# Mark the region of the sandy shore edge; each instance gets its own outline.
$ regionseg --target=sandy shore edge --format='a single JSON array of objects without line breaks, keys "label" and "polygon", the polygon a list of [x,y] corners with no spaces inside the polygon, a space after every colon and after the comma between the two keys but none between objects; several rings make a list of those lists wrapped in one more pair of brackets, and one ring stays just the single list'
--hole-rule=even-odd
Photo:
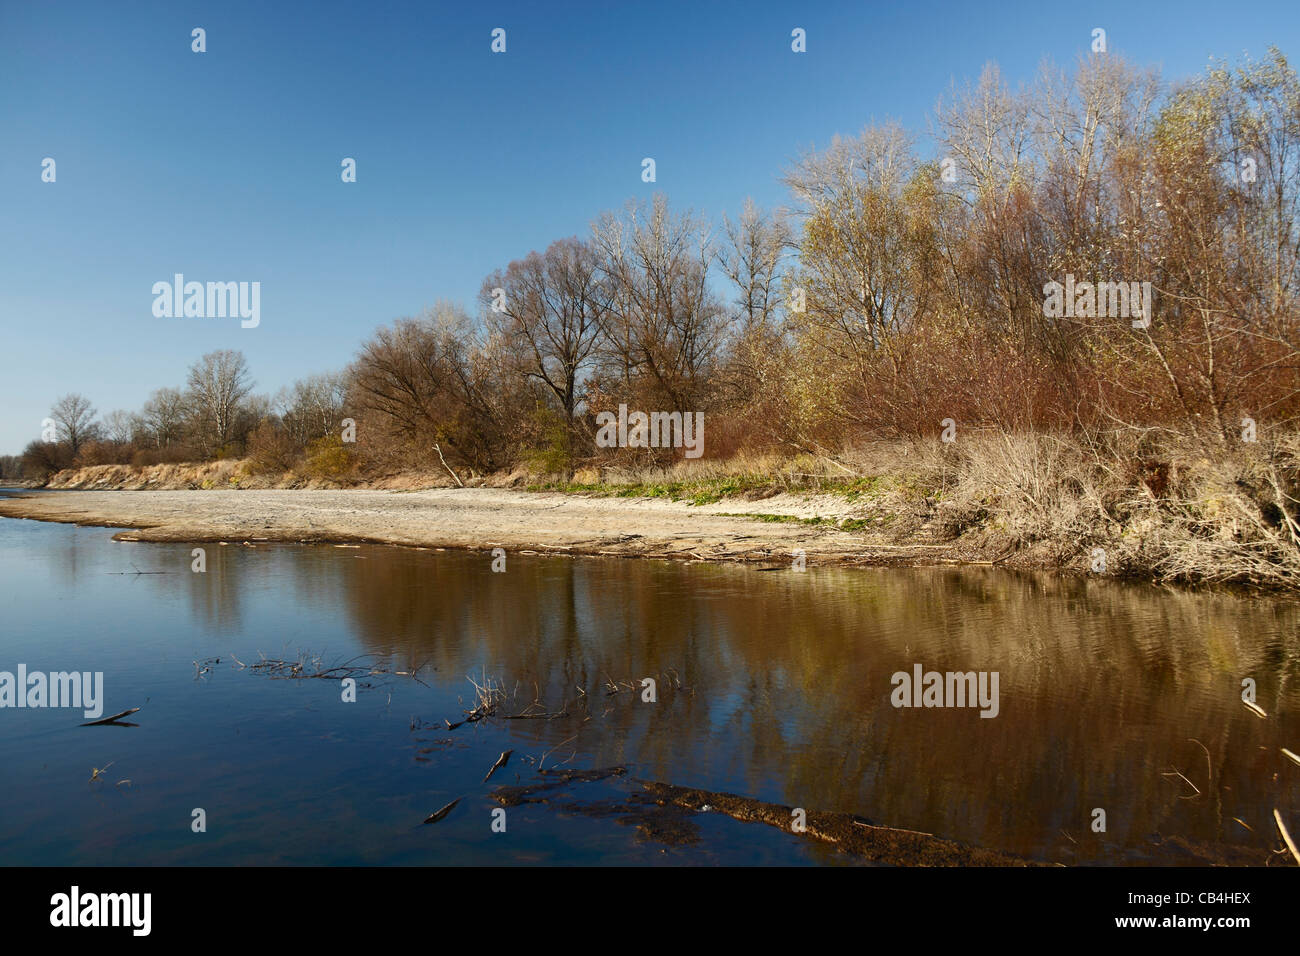
[{"label": "sandy shore edge", "polygon": [[835,517],[836,501],[784,495],[758,502],[730,501],[701,506],[657,499],[601,498],[500,489],[468,488],[408,492],[383,490],[107,491],[12,492],[0,499],[0,516],[123,529],[113,536],[116,540],[162,542],[265,541],[319,543],[367,543],[480,550],[495,548],[546,553],[750,562],[790,566],[797,551],[804,551],[808,565],[862,565],[989,564],[985,555],[962,554],[954,547],[925,543],[899,545],[824,524],[761,521],[744,514],[778,514],[792,518]]}]

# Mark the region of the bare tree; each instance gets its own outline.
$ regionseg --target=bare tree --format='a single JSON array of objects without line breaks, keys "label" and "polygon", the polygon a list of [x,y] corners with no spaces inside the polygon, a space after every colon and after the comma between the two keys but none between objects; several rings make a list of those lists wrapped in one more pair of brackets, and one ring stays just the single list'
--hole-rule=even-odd
[{"label": "bare tree", "polygon": [[783,212],[765,213],[756,206],[752,199],[746,199],[742,212],[735,223],[723,216],[723,224],[727,242],[718,255],[723,272],[736,288],[743,333],[768,326],[775,316],[781,291],[782,263],[792,242],[791,232]]},{"label": "bare tree", "polygon": [[503,422],[514,415],[502,411],[501,403],[509,390],[494,372],[498,364],[487,359],[472,322],[460,306],[440,302],[423,317],[401,319],[379,330],[363,347],[350,372],[358,412],[370,417],[398,448],[399,458],[424,463],[432,461],[431,450],[443,465],[449,455],[484,471],[504,466],[511,437]]},{"label": "bare tree", "polygon": [[805,154],[785,178],[805,213],[800,244],[800,284],[807,289],[808,309],[804,322],[829,333],[826,344],[840,356],[858,365],[875,361],[877,350],[888,349],[892,339],[926,311],[930,283],[914,281],[915,266],[923,255],[915,220],[909,211],[909,186],[919,174],[910,136],[896,124],[866,128],[856,139],[835,139],[825,152]]},{"label": "bare tree", "polygon": [[300,379],[289,389],[282,390],[274,402],[284,428],[293,442],[300,447],[335,431],[340,427],[347,388],[346,378],[340,373],[329,373]]},{"label": "bare tree", "polygon": [[708,373],[718,355],[727,327],[725,312],[708,287],[709,268],[715,256],[708,224],[688,214],[671,215],[665,196],[659,194],[647,210],[643,204],[630,204],[624,219],[608,212],[593,226],[593,246],[601,257],[602,271],[611,285],[610,305],[602,320],[605,346],[618,358],[627,385],[634,375],[642,378],[675,410],[685,411],[701,403]]},{"label": "bare tree", "polygon": [[143,429],[151,444],[160,449],[167,448],[181,439],[183,435],[186,412],[186,398],[178,388],[161,388],[154,391],[142,408],[140,417]]},{"label": "bare tree", "polygon": [[58,399],[51,409],[50,416],[55,422],[59,439],[68,443],[71,454],[75,456],[85,442],[93,438],[97,430],[95,419],[96,410],[88,399],[78,393],[71,393]]},{"label": "bare tree", "polygon": [[136,428],[136,416],[129,411],[118,409],[104,416],[103,423],[104,437],[110,442],[116,445],[123,446],[130,443]]},{"label": "bare tree", "polygon": [[609,304],[609,285],[600,274],[597,257],[589,245],[575,238],[553,242],[541,255],[535,252],[486,278],[480,298],[488,310],[490,326],[520,357],[519,367],[524,375],[541,383],[562,408],[566,422],[571,424],[578,404],[581,378],[591,363],[601,333],[601,320]]},{"label": "bare tree", "polygon": [[193,417],[200,446],[207,455],[218,452],[234,438],[242,403],[251,391],[252,387],[243,353],[232,350],[220,350],[206,354],[190,368],[187,380],[187,397]]}]

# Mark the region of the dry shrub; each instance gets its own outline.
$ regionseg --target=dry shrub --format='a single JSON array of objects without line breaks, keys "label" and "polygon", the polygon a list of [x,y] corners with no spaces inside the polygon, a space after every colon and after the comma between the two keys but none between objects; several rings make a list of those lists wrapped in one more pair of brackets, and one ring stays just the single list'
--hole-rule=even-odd
[{"label": "dry shrub", "polygon": [[328,435],[311,443],[308,447],[304,465],[305,472],[311,478],[337,482],[344,482],[353,477],[356,466],[356,454],[336,435]]},{"label": "dry shrub", "polygon": [[109,441],[91,441],[82,446],[77,455],[75,465],[80,466],[88,466],[118,464],[128,464],[131,460],[133,449],[129,444],[118,443]]},{"label": "dry shrub", "polygon": [[281,474],[292,469],[298,457],[298,450],[286,431],[270,420],[263,420],[250,436],[248,444],[247,467],[250,474]]},{"label": "dry shrub", "polygon": [[1175,484],[1163,500],[1148,494],[1142,506],[1148,529],[1142,549],[1144,561],[1161,579],[1294,587],[1300,583],[1300,435],[1291,433],[1262,437],[1258,443],[1226,447],[1214,455],[1188,454]]},{"label": "dry shrub", "polygon": [[1144,576],[1179,583],[1228,583],[1287,588],[1300,584],[1300,434],[1277,435],[1253,444],[1198,446],[1173,437],[1155,441],[1150,434],[1120,433],[1097,445],[1066,435],[988,433],[963,436],[950,446],[923,445],[910,471],[922,489],[935,489],[932,518],[940,537],[953,538],[974,527],[992,531],[1013,547],[1044,545],[1055,564],[1085,568],[1092,547],[1105,550],[1107,573]]}]

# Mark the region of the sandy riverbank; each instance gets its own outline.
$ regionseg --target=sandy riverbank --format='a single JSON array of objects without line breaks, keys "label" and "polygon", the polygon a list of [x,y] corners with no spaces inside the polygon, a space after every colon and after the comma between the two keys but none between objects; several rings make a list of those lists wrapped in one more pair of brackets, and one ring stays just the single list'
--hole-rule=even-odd
[{"label": "sandy riverbank", "polygon": [[847,506],[837,500],[784,495],[753,502],[731,500],[705,506],[655,499],[589,498],[581,496],[480,488],[409,491],[374,490],[122,491],[72,491],[0,498],[0,516],[119,528],[118,540],[188,542],[219,541],[370,542],[414,546],[507,550],[740,561],[788,564],[794,551],[805,550],[809,564],[954,563],[962,558],[953,547],[930,544],[901,545],[873,539],[870,534],[840,531],[830,524],[760,521],[741,514],[785,515],[792,518],[831,517]]}]

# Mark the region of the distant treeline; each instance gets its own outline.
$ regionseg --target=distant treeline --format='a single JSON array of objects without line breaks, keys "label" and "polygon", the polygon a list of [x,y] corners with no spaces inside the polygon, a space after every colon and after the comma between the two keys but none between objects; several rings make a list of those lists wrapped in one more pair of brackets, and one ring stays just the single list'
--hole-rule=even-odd
[{"label": "distant treeline", "polygon": [[[940,155],[922,161],[907,130],[882,124],[800,157],[784,175],[792,197],[788,210],[745,209],[716,223],[671,208],[663,195],[597,217],[588,236],[558,240],[485,278],[476,315],[449,303],[378,329],[344,371],[303,380],[273,397],[255,395],[243,355],[229,351],[207,354],[190,369],[183,387],[158,389],[139,412],[113,412],[100,419],[84,396],[65,395],[52,410],[53,432],[24,451],[21,468],[33,478],[73,463],[146,463],[243,456],[265,471],[301,469],[324,476],[371,475],[412,468],[491,471],[523,465],[560,474],[588,462],[667,463],[681,450],[596,448],[595,415],[623,404],[635,410],[704,413],[706,459],[759,449],[828,456],[865,439],[938,434],[942,424],[1060,432],[1102,444],[1117,432],[1172,432],[1209,448],[1240,440],[1244,418],[1264,429],[1289,426],[1296,416],[1300,339],[1296,298],[1300,249],[1300,83],[1281,53],[1223,68],[1173,87],[1113,55],[1093,54],[1069,74],[1048,67],[1026,88],[1010,90],[995,67],[940,100],[931,127]],[[344,418],[354,422],[356,442],[345,441]]]}]

